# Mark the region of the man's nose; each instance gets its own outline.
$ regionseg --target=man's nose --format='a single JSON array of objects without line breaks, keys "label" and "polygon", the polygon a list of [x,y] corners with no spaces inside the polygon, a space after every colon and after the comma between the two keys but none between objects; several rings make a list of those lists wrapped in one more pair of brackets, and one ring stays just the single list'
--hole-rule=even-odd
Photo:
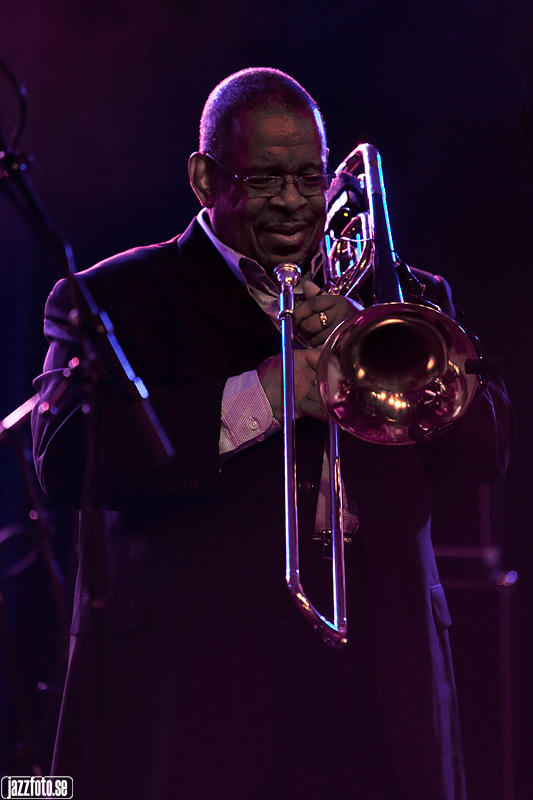
[{"label": "man's nose", "polygon": [[300,193],[297,186],[297,179],[290,177],[284,179],[284,185],[282,191],[270,200],[287,207],[297,208],[301,207],[307,203],[307,198]]}]

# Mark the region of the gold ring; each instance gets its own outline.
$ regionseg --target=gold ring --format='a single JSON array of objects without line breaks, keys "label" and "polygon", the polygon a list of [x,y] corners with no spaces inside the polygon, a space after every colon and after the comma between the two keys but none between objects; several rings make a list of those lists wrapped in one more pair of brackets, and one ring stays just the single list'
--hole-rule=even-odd
[{"label": "gold ring", "polygon": [[328,324],[328,320],[327,316],[324,312],[320,312],[319,315],[320,320],[322,328],[326,328]]}]

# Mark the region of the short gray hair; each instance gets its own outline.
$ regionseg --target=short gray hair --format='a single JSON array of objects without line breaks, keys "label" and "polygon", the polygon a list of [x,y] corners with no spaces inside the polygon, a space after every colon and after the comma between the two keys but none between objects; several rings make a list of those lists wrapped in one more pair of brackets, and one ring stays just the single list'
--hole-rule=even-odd
[{"label": "short gray hair", "polygon": [[223,161],[229,141],[233,119],[240,111],[269,108],[284,108],[291,112],[311,113],[320,124],[325,140],[325,128],[323,119],[317,104],[309,94],[297,81],[287,74],[274,68],[247,68],[228,76],[212,90],[206,102],[201,116],[199,148],[201,152],[208,153]]}]

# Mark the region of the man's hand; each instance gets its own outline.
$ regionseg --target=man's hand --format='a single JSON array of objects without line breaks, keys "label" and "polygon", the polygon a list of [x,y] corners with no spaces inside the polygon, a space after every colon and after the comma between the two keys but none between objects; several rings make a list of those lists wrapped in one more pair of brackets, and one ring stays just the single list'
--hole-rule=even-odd
[{"label": "man's hand", "polygon": [[304,301],[298,304],[295,311],[295,330],[303,336],[312,347],[317,347],[323,344],[336,327],[347,318],[362,309],[361,305],[344,297],[320,292],[319,287],[307,280],[303,285]]},{"label": "man's hand", "polygon": [[[316,381],[316,365],[320,354],[320,350],[305,349],[294,351],[295,417],[300,418],[306,416],[326,421],[328,417],[322,404]],[[283,423],[282,374],[282,354],[267,359],[258,366],[257,370],[260,382],[272,408],[274,418],[279,422]]]},{"label": "man's hand", "polygon": [[[322,403],[316,380],[316,367],[320,353],[320,347],[339,323],[363,308],[360,304],[343,297],[320,293],[319,287],[307,280],[303,285],[305,300],[297,305],[295,313],[295,329],[303,336],[313,349],[294,349],[295,417],[300,418],[306,416],[325,421],[329,418]],[[282,354],[267,359],[257,367],[259,379],[272,408],[273,415],[278,422],[283,422],[282,377]]]}]

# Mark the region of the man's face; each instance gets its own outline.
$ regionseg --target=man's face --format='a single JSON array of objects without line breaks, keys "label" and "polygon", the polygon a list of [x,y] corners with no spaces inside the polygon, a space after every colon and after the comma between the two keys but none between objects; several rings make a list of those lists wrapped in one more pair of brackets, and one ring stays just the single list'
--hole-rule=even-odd
[{"label": "man's face", "polygon": [[[246,256],[254,259],[270,273],[280,262],[290,262],[302,267],[307,264],[315,253],[323,236],[326,211],[325,193],[309,197],[303,197],[292,183],[287,183],[282,192],[276,197],[249,197],[244,183],[234,180],[220,168],[215,166],[216,175],[213,207],[210,212],[213,229],[221,241]],[[225,165],[240,177],[273,175],[290,176],[325,172],[327,153],[324,137],[311,112],[290,112],[281,108],[270,109],[243,112],[235,118],[232,141],[224,156]]]}]

